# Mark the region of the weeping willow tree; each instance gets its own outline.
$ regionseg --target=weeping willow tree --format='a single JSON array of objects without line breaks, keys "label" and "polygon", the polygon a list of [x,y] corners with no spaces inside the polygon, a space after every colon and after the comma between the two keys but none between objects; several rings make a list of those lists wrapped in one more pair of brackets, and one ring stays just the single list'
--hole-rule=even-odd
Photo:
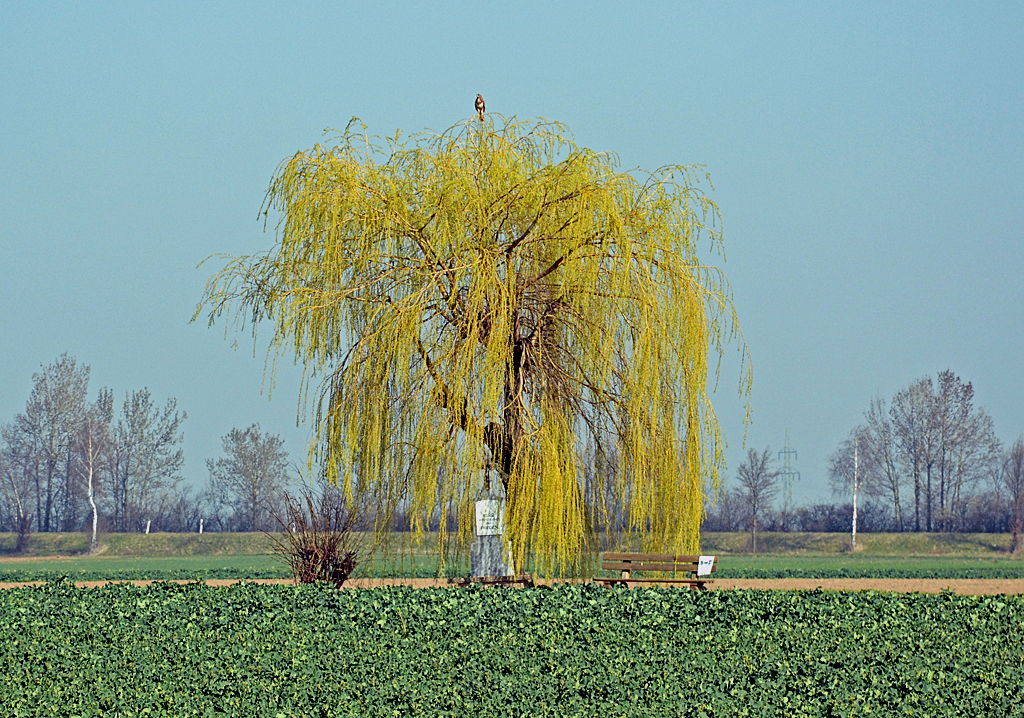
[{"label": "weeping willow tree", "polygon": [[[690,553],[697,550],[705,499],[716,486],[723,463],[723,441],[707,390],[726,346],[735,340],[743,357],[740,393],[749,396],[749,364],[725,277],[698,259],[698,240],[721,250],[719,210],[698,186],[705,175],[691,167],[668,166],[652,173],[619,172],[615,156],[578,147],[565,126],[545,121],[494,120],[492,116],[433,134],[375,140],[357,120],[329,146],[318,145],[283,161],[272,180],[263,211],[279,216],[276,245],[267,253],[232,259],[211,279],[195,315],[273,327],[271,353],[292,353],[306,370],[306,387],[316,386],[310,464],[347,491],[377,497],[377,531],[387,532],[395,509],[406,507],[415,533],[439,518],[440,546],[465,545],[472,533],[472,503],[491,474],[497,475],[506,500],[506,541],[518,571],[528,566],[541,573],[580,574],[596,534],[617,524],[644,549]],[[615,470],[603,490],[587,490],[586,457],[615,456]],[[460,529],[454,536],[446,529],[453,514]]]}]

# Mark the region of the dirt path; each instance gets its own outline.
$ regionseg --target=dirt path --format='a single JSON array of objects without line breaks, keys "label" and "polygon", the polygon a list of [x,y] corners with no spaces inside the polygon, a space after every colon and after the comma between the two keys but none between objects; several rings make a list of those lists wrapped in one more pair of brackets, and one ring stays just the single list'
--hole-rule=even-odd
[{"label": "dirt path", "polygon": [[[907,593],[939,593],[946,590],[965,595],[1024,594],[1024,579],[848,579],[733,579],[719,580],[712,584],[714,590],[741,590],[750,589],[773,590],[812,590],[819,588],[824,590],[852,592],[872,590],[884,592]],[[451,586],[445,579],[357,579],[347,583],[345,588],[361,588],[404,585],[419,588]],[[292,579],[252,579],[245,582],[261,584],[292,584]],[[0,589],[16,588],[42,585],[43,581],[18,583],[0,583]],[[235,579],[212,579],[204,582],[212,586],[224,586],[243,582]],[[76,582],[76,586],[83,588],[99,587],[114,582],[104,581]],[[134,586],[145,586],[155,581],[130,581]],[[194,581],[180,580],[172,583],[186,584]]]},{"label": "dirt path", "polygon": [[[1024,579],[892,579],[744,579],[718,580],[709,585],[715,590],[741,590],[750,589],[773,590],[813,590],[819,587],[823,590],[853,592],[870,590],[899,593],[940,593],[946,589],[959,594],[968,595],[1024,594]],[[362,579],[349,582],[346,587],[359,588],[394,585],[409,585],[415,587],[436,587],[449,585],[447,581],[430,579]],[[538,581],[542,585],[549,582]]]},{"label": "dirt path", "polygon": [[869,590],[900,593],[940,593],[946,589],[958,594],[969,595],[1024,594],[1024,579],[902,579],[844,578],[840,579],[723,579],[715,582],[715,590],[742,589],[805,590],[822,589],[832,591],[865,591]]}]

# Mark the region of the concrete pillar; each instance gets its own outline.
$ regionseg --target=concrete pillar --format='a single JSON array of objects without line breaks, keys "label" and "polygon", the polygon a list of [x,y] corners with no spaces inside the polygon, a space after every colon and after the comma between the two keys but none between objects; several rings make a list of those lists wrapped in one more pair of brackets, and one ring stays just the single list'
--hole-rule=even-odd
[{"label": "concrete pillar", "polygon": [[472,577],[513,575],[513,568],[509,565],[503,544],[503,535],[505,531],[504,502],[494,489],[486,489],[476,503],[475,522],[475,537],[470,548],[470,565]]}]

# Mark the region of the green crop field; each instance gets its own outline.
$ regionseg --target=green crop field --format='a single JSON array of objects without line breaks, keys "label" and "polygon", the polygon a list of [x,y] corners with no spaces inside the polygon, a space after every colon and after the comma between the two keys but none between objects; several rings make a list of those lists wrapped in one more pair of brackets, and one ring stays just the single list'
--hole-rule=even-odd
[{"label": "green crop field", "polygon": [[[857,553],[849,553],[849,535],[834,533],[794,533],[762,533],[758,535],[759,555],[934,557],[1005,557],[1010,543],[1010,534],[946,534],[936,533],[860,534]],[[175,556],[268,554],[272,552],[272,541],[264,533],[144,534],[105,534],[100,541],[103,556]],[[38,557],[84,555],[88,548],[88,537],[83,533],[39,533],[31,535],[28,550],[20,555],[15,553],[16,535],[0,532],[0,557]],[[701,553],[721,555],[749,555],[750,534],[704,532],[701,538]],[[436,547],[436,535],[426,533],[421,544],[407,548],[414,554],[431,555]],[[409,543],[409,535],[400,535],[397,542],[403,545]]]},{"label": "green crop field", "polygon": [[585,585],[530,589],[375,589],[339,591],[324,587],[239,585],[220,589],[196,584],[115,585],[93,590],[49,583],[46,587],[0,591],[0,689],[6,716],[429,716],[1024,716],[1024,597],[763,591],[705,593],[659,589],[613,590]]},{"label": "green crop field", "polygon": [[[101,556],[180,556],[203,555],[246,555],[271,553],[273,543],[264,533],[206,533],[202,534],[182,533],[157,533],[149,534],[127,533],[113,533],[100,536]],[[20,554],[15,553],[17,535],[10,533],[0,534],[0,557],[36,557],[85,555],[89,547],[89,537],[84,532],[72,533],[36,533],[31,535],[27,551]]]},{"label": "green crop field", "polygon": [[[984,578],[997,579],[1024,578],[1024,555],[1008,555],[1008,535],[904,534],[865,534],[856,553],[844,550],[848,537],[837,534],[765,534],[764,544],[775,551],[755,554],[734,550],[750,538],[743,534],[704,534],[702,551],[719,555],[718,579],[765,578]],[[106,550],[96,557],[83,554],[87,545],[83,534],[36,534],[27,557],[0,561],[0,582],[52,580],[65,576],[77,581],[149,579],[153,580],[194,579],[283,578],[289,575],[282,562],[269,553],[273,544],[264,534],[190,534],[113,534],[104,538]],[[439,575],[434,552],[435,536],[428,535],[419,547],[408,546],[386,561],[380,553],[362,557],[356,576],[429,578]],[[0,556],[12,557],[14,536],[0,534]],[[464,561],[447,567],[446,576],[466,575],[468,569]]]},{"label": "green crop field", "polygon": [[[758,534],[759,554],[858,556],[951,556],[969,557],[1006,555],[1012,538],[1009,534],[902,533],[862,533],[858,535],[856,553],[850,554],[850,535],[845,533],[772,532]],[[749,552],[750,533],[726,533],[704,532],[701,536],[701,552],[711,554],[745,554]]]},{"label": "green crop field", "polygon": [[[754,578],[880,578],[1004,579],[1024,578],[1024,560],[1011,558],[833,556],[777,555],[765,556],[721,556],[715,578],[719,580]],[[0,564],[0,582],[51,581],[66,577],[75,581],[126,580],[254,579],[287,578],[290,574],[280,559],[272,555],[216,556],[100,557],[42,558]],[[431,578],[437,576],[437,566],[433,557],[424,555],[409,556],[401,563],[374,560],[358,569],[356,576]],[[448,575],[466,575],[465,565],[448,566]]]},{"label": "green crop field", "polygon": [[[66,578],[75,581],[183,580],[232,579],[269,579],[290,577],[290,571],[278,557],[271,555],[240,555],[234,556],[117,557],[86,557],[51,559],[38,559],[0,564],[0,583],[50,581]],[[372,561],[365,566],[358,566],[355,576],[432,578],[437,576],[437,565],[432,557],[408,557],[401,563],[390,561]],[[448,575],[464,575],[467,569],[463,566],[460,574],[456,566],[449,566]]]},{"label": "green crop field", "polygon": [[715,574],[716,579],[739,578],[939,578],[946,579],[979,578],[1001,579],[1006,578],[1024,578],[1024,561],[1019,557],[923,557],[871,556],[857,555],[835,556],[779,555],[728,555],[719,557],[719,569]]},{"label": "green crop field", "polygon": [[270,555],[201,555],[197,556],[175,556],[40,558],[10,563],[0,563],[0,582],[49,581],[64,577],[77,581],[112,580],[166,580],[284,578],[291,574],[277,557]]}]

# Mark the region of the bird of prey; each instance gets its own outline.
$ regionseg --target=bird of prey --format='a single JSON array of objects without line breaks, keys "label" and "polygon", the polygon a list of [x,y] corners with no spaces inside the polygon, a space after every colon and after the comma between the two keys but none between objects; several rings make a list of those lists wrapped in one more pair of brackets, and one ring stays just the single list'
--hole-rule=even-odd
[{"label": "bird of prey", "polygon": [[482,95],[478,94],[475,101],[475,108],[481,121],[484,119],[485,105]]}]

